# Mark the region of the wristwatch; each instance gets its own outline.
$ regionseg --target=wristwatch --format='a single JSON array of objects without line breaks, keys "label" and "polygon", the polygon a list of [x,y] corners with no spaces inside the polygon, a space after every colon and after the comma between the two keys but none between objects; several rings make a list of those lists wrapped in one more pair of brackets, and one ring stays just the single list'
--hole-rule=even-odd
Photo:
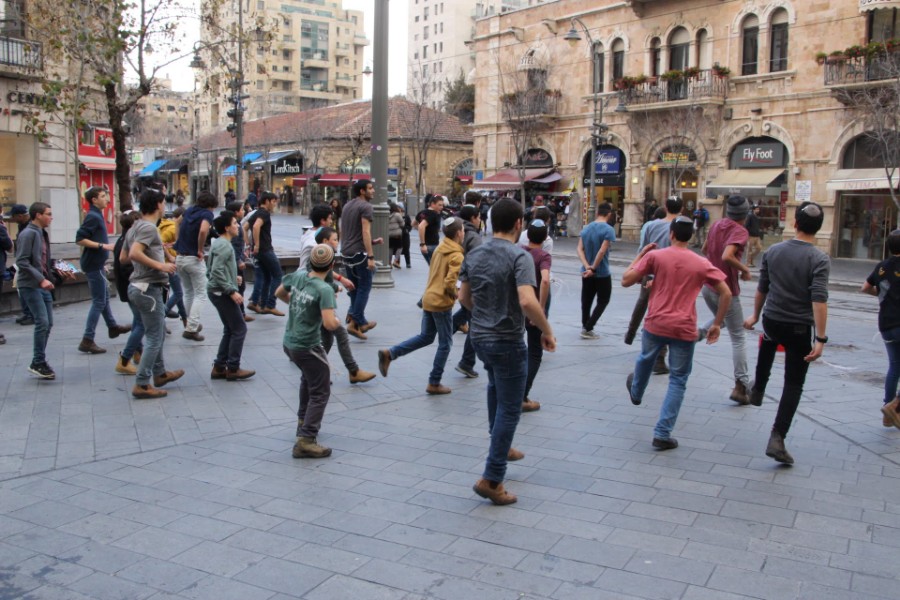
[{"label": "wristwatch", "polygon": [[829,338],[826,336],[823,337],[815,336],[815,341],[819,343],[825,344],[827,343]]}]

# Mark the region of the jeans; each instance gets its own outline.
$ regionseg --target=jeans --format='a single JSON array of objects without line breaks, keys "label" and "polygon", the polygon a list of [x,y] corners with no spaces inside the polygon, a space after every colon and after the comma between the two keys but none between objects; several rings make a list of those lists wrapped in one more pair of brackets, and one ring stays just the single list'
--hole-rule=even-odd
[{"label": "jeans", "polygon": [[261,294],[262,296],[262,283],[265,276],[262,268],[258,260],[253,263],[254,279],[254,285],[249,302],[252,304],[259,305]]},{"label": "jeans", "polygon": [[297,350],[284,347],[284,351],[289,358],[301,371],[301,383],[299,393],[298,419],[303,420],[303,426],[299,428],[300,437],[316,437],[320,429],[326,407],[330,397],[330,368],[324,348],[320,346],[306,350]]},{"label": "jeans", "polygon": [[[746,353],[746,337],[743,325],[744,318],[739,295],[734,295],[725,316],[724,323],[728,331],[731,342],[734,373],[734,379],[749,387],[750,381]],[[719,298],[717,293],[707,286],[703,286],[701,294],[709,309],[714,314],[718,312]],[[707,331],[715,319],[710,319],[703,327]]]},{"label": "jeans", "polygon": [[148,385],[152,375],[162,375],[166,372],[163,355],[163,347],[165,339],[165,306],[162,299],[164,287],[160,284],[151,284],[145,293],[130,283],[128,290],[128,297],[131,304],[139,313],[145,329],[145,344],[136,378],[136,385]]},{"label": "jeans", "polygon": [[88,314],[84,332],[83,338],[93,340],[95,336],[96,328],[98,322],[101,315],[103,316],[105,323],[108,328],[115,327],[117,323],[111,309],[109,299],[108,282],[102,270],[85,272],[91,295],[91,305]]},{"label": "jeans", "polygon": [[429,385],[440,385],[443,373],[452,345],[452,310],[437,312],[423,310],[421,325],[421,330],[419,334],[389,349],[391,358],[395,359],[429,345],[438,337],[438,348],[435,355],[432,370],[429,376]]},{"label": "jeans", "polygon": [[259,287],[259,292],[258,305],[262,308],[275,308],[276,304],[275,292],[280,285],[282,280],[283,274],[278,258],[273,250],[261,252],[257,256],[257,262],[262,272],[261,280],[255,281],[253,296],[257,298],[257,287]]},{"label": "jeans", "polygon": [[345,273],[356,288],[348,293],[351,303],[348,315],[360,326],[365,325],[369,322],[365,317],[365,312],[372,286],[373,272],[368,269],[368,263],[363,252],[345,261]]},{"label": "jeans", "polygon": [[[462,355],[458,364],[467,369],[473,369],[476,361],[476,353],[469,334],[466,334]],[[471,312],[466,308],[461,306],[457,312],[453,316],[452,329],[455,333],[462,325],[470,323],[471,317]]]},{"label": "jeans", "polygon": [[433,254],[437,247],[437,245],[426,245],[426,251],[422,253],[426,263],[430,266],[431,259]]},{"label": "jeans", "polygon": [[143,348],[144,326],[140,313],[129,301],[128,305],[133,314],[132,323],[132,328],[127,339],[125,346],[120,355],[127,360],[131,360],[135,352]]},{"label": "jeans", "polygon": [[166,312],[171,311],[173,307],[177,306],[179,318],[185,319],[189,316],[184,301],[184,291],[182,285],[181,277],[176,273],[169,274],[170,294],[166,304]]},{"label": "jeans", "polygon": [[227,367],[228,370],[237,371],[240,367],[242,351],[247,331],[247,326],[241,313],[240,306],[224,293],[219,295],[209,292],[209,299],[216,309],[223,324],[223,333],[214,362],[215,367]]},{"label": "jeans", "polygon": [[335,340],[337,341],[338,351],[344,365],[351,374],[355,374],[359,370],[351,349],[349,341],[349,337],[345,327],[341,324],[336,330],[330,331],[323,326],[321,329],[322,340],[326,355],[330,352]]},{"label": "jeans", "polygon": [[34,320],[33,347],[33,354],[32,365],[46,364],[46,348],[50,331],[53,325],[53,315],[52,296],[49,291],[39,288],[23,288],[19,287],[20,298],[28,308]]},{"label": "jeans", "polygon": [[487,402],[490,435],[491,439],[483,476],[488,481],[501,482],[505,479],[508,455],[521,414],[526,379],[527,357],[524,340],[503,340],[489,341],[482,339],[473,341],[477,355],[484,364],[488,375]]},{"label": "jeans", "polygon": [[780,322],[768,318],[764,315],[762,320],[764,334],[759,350],[754,388],[764,394],[770,375],[778,344],[785,348],[785,365],[784,386],[773,428],[784,437],[786,437],[798,407],[809,365],[803,358],[812,351],[812,326],[805,324]]},{"label": "jeans", "polygon": [[691,372],[695,341],[687,341],[654,335],[645,329],[642,332],[642,349],[636,361],[631,392],[635,398],[641,399],[645,391],[656,359],[663,347],[669,346],[669,382],[666,395],[661,408],[659,418],[654,430],[654,439],[669,440],[680,410],[689,376]]},{"label": "jeans", "polygon": [[23,297],[21,290],[19,288],[18,295],[19,301],[22,309],[23,317],[33,320],[33,316],[26,302]]},{"label": "jeans", "polygon": [[[597,322],[602,315],[610,301],[612,287],[610,275],[605,277],[594,277],[582,278],[581,304],[582,318],[582,327],[587,331],[592,331]],[[591,307],[596,297],[597,304],[591,312]]]},{"label": "jeans", "polygon": [[[542,363],[543,349],[541,343],[542,331],[537,327],[530,324],[526,324],[526,335],[528,354],[528,360],[526,384],[523,400],[528,398],[530,392],[534,381]],[[544,312],[545,316],[549,316],[549,311],[552,298],[549,295],[547,301]]]},{"label": "jeans", "polygon": [[885,404],[891,401],[897,396],[898,384],[898,380],[900,380],[900,327],[882,333],[882,337],[885,343],[889,361],[888,370],[885,379]]},{"label": "jeans", "polygon": [[188,314],[188,323],[185,329],[188,332],[195,332],[199,330],[201,311],[206,300],[207,268],[205,261],[193,256],[184,256],[180,255],[175,258],[178,273],[182,280],[185,306]]}]

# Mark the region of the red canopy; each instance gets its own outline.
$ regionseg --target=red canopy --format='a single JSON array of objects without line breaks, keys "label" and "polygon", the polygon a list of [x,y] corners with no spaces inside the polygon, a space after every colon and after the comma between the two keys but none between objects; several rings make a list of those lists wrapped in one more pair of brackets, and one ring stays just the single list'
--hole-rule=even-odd
[{"label": "red canopy", "polygon": [[[350,187],[350,174],[324,174],[319,177],[318,182],[319,186]],[[352,177],[354,182],[361,180],[368,180],[372,177],[368,174],[354,174]]]}]

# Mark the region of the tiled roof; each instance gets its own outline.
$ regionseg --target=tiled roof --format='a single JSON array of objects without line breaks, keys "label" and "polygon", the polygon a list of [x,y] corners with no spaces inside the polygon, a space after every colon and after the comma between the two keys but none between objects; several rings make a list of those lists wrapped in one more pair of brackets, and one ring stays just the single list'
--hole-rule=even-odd
[{"label": "tiled roof", "polygon": [[[372,101],[360,101],[259,119],[244,123],[244,147],[249,149],[267,146],[297,146],[299,141],[311,137],[340,140],[361,132],[367,139],[370,134],[372,115]],[[422,121],[436,124],[434,130],[435,142],[472,143],[471,129],[454,116],[425,107],[422,111]],[[388,139],[410,139],[415,129],[417,105],[401,97],[394,97],[389,100],[389,112]],[[224,131],[199,138],[198,147],[201,152],[219,149],[230,150],[234,147],[234,140],[230,133]],[[186,145],[175,149],[172,154],[176,155],[189,153],[192,146]]]}]

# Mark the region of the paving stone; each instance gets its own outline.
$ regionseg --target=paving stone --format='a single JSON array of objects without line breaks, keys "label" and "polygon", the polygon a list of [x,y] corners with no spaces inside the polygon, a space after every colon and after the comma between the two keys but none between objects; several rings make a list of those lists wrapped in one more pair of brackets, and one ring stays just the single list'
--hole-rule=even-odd
[{"label": "paving stone", "polygon": [[623,568],[635,551],[628,547],[605,542],[595,541],[569,537],[564,537],[550,550],[549,554],[572,560],[588,563],[595,565],[617,569]]},{"label": "paving stone", "polygon": [[340,600],[348,598],[364,598],[368,600],[405,600],[409,597],[405,591],[342,575],[335,575],[304,596],[308,600]]},{"label": "paving stone", "polygon": [[142,530],[113,542],[114,546],[164,560],[168,559],[200,543],[203,540],[199,538],[164,529],[153,527],[147,527]]},{"label": "paving stone", "polygon": [[58,530],[87,538],[102,544],[109,543],[141,530],[145,527],[144,525],[123,519],[103,514],[92,514],[86,517],[70,522]]},{"label": "paving stone", "polygon": [[324,545],[308,543],[282,557],[286,560],[299,563],[340,574],[349,575],[368,562],[370,558]]},{"label": "paving stone", "polygon": [[70,589],[96,600],[121,600],[128,599],[141,600],[154,594],[156,590],[152,588],[103,573],[95,573],[70,585]]},{"label": "paving stone", "polygon": [[633,595],[643,598],[656,599],[680,598],[687,586],[685,584],[656,577],[651,577],[608,568],[594,584],[595,587],[612,592]]},{"label": "paving stone", "polygon": [[726,566],[720,564],[715,569],[708,583],[709,588],[739,594],[752,591],[754,597],[769,600],[783,600],[789,598],[796,598],[799,594],[800,584],[792,579],[772,576]]},{"label": "paving stone", "polygon": [[262,588],[291,595],[304,595],[326,580],[331,576],[329,572],[297,563],[271,557],[267,557],[235,576],[237,580]]},{"label": "paving stone", "polygon": [[195,515],[186,515],[179,519],[170,523],[164,527],[167,530],[214,541],[219,541],[241,530],[243,526],[216,519]]},{"label": "paving stone", "polygon": [[179,597],[188,598],[192,600],[205,600],[209,599],[224,600],[267,600],[273,597],[273,591],[242,583],[234,580],[216,576],[208,576],[185,588],[179,593]]},{"label": "paving stone", "polygon": [[203,572],[224,577],[231,577],[263,559],[264,555],[221,544],[205,541],[173,557],[171,561]]},{"label": "paving stone", "polygon": [[131,565],[118,572],[115,576],[171,593],[177,593],[204,578],[206,574],[201,571],[166,561],[154,558],[147,558],[139,562]]},{"label": "paving stone", "polygon": [[304,542],[290,537],[251,529],[244,529],[221,541],[221,543],[237,548],[274,557],[281,558],[293,550],[301,546]]}]

